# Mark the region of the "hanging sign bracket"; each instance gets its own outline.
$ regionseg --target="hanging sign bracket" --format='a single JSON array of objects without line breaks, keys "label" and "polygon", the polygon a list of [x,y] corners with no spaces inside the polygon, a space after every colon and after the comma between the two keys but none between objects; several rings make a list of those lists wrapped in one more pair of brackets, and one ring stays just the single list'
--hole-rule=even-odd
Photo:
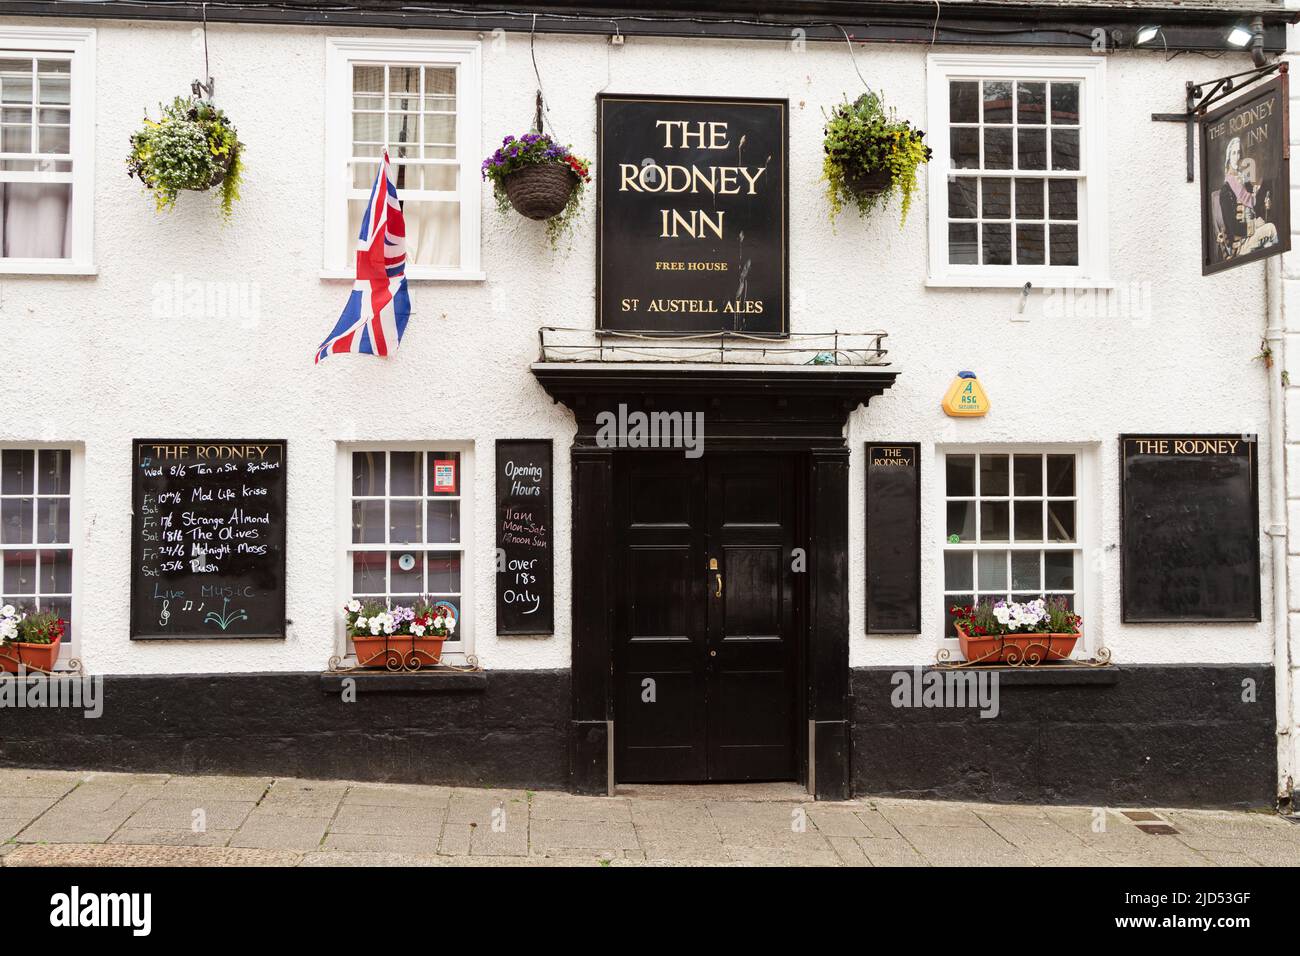
[{"label": "hanging sign bracket", "polygon": [[1151,119],[1158,122],[1178,122],[1186,125],[1186,171],[1187,183],[1195,182],[1195,135],[1197,119],[1206,112],[1207,108],[1265,79],[1274,73],[1287,74],[1288,66],[1286,62],[1280,61],[1235,74],[1200,83],[1186,81],[1186,111],[1182,113],[1153,113]]}]

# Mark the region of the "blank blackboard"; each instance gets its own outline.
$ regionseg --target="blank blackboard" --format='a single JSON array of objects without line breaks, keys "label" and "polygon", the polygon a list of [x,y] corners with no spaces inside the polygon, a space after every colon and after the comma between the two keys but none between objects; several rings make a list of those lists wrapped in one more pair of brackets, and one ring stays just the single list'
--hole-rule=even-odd
[{"label": "blank blackboard", "polygon": [[917,443],[866,444],[866,633],[896,633],[917,634],[921,628],[920,450]]},{"label": "blank blackboard", "polygon": [[264,639],[285,637],[285,562],[286,442],[282,440],[136,440],[133,444],[131,639]]},{"label": "blank blackboard", "polygon": [[1258,445],[1253,435],[1167,435],[1121,435],[1123,610],[1124,622],[1198,622],[1259,621],[1261,617],[1261,585],[1258,516]]},{"label": "blank blackboard", "polygon": [[497,633],[508,635],[552,634],[554,630],[554,545],[552,524],[553,488],[552,446],[551,440],[497,440],[496,445],[496,509],[497,565],[496,585]]}]

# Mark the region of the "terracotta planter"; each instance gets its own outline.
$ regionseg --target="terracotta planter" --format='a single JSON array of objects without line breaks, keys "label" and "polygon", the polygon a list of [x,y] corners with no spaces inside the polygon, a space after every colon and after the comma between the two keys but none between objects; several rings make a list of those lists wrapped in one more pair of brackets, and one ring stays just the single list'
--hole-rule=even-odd
[{"label": "terracotta planter", "polygon": [[413,669],[435,665],[439,662],[445,637],[430,637],[418,638],[407,635],[381,636],[377,637],[367,635],[352,637],[359,667],[383,667],[390,670]]},{"label": "terracotta planter", "polygon": [[61,641],[61,637],[48,644],[21,643],[17,642],[0,645],[0,671],[18,673],[20,664],[29,672],[43,671],[47,672],[52,670],[58,658]]},{"label": "terracotta planter", "polygon": [[878,168],[864,173],[857,170],[847,171],[844,176],[844,183],[855,195],[865,197],[882,194],[891,186],[891,174],[888,169]]},{"label": "terracotta planter", "polygon": [[1014,665],[1032,665],[1047,661],[1068,659],[1077,642],[1082,636],[1081,631],[1071,634],[1049,633],[1029,633],[1009,635],[969,636],[960,624],[956,626],[962,652],[968,662],[985,664],[1004,663]]},{"label": "terracotta planter", "polygon": [[569,166],[558,163],[550,162],[524,167],[506,176],[503,184],[512,207],[522,215],[533,220],[548,220],[561,213],[567,204],[572,193],[579,183],[578,177]]}]

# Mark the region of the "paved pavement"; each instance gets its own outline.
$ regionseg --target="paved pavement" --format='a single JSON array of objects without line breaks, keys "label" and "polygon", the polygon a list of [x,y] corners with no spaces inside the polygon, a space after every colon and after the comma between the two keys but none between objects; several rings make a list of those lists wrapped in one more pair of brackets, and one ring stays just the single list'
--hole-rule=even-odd
[{"label": "paved pavement", "polygon": [[261,777],[218,777],[5,769],[0,773],[0,866],[264,865],[279,866],[413,865],[817,865],[836,866],[1077,865],[1300,866],[1300,823],[1270,813],[989,805],[871,798],[844,803],[814,803],[795,785],[624,788],[613,799],[544,791],[492,790]]}]

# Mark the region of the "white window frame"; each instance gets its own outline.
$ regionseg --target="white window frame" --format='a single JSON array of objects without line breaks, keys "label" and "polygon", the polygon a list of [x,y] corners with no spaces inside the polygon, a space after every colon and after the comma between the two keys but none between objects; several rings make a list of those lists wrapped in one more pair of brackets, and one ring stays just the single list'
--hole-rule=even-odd
[{"label": "white window frame", "polygon": [[[27,441],[2,441],[0,450],[45,450],[68,451],[70,456],[69,523],[69,540],[66,548],[72,552],[71,611],[70,626],[65,633],[54,670],[69,670],[73,659],[81,654],[82,620],[84,609],[81,599],[85,552],[82,519],[82,507],[84,480],[84,447],[78,443]],[[0,544],[0,551],[42,550],[42,544]],[[33,489],[33,496],[39,497],[38,484]],[[3,595],[3,581],[0,577],[0,595]]]},{"label": "white window frame", "polygon": [[[952,54],[931,54],[927,64],[928,106],[927,126],[934,154],[928,165],[929,267],[927,286],[1017,288],[1030,281],[1035,288],[1112,288],[1109,263],[1106,134],[1106,61],[1103,57]],[[954,264],[948,262],[948,179],[950,171],[949,81],[981,79],[1038,80],[1049,81],[1076,80],[1080,82],[1080,170],[1069,172],[1080,179],[1078,267]],[[1020,175],[1009,169],[1007,176]]]},{"label": "white window frame", "polygon": [[459,159],[460,251],[458,267],[419,266],[408,262],[406,273],[408,280],[480,281],[486,277],[481,270],[481,150],[480,145],[482,69],[480,41],[362,37],[328,37],[326,41],[326,146],[324,263],[321,278],[355,280],[355,234],[342,241],[349,231],[347,162],[352,148],[352,68],[354,64],[417,64],[454,67],[457,71],[457,104],[456,141]]},{"label": "white window frame", "polygon": [[336,615],[336,653],[355,662],[349,649],[341,608],[352,596],[353,571],[350,556],[357,548],[388,551],[400,549],[396,544],[354,546],[352,539],[352,484],[351,457],[353,452],[413,452],[452,451],[461,453],[457,496],[437,496],[441,500],[457,500],[460,504],[460,542],[456,544],[421,545],[419,551],[459,552],[461,556],[461,589],[458,607],[460,614],[455,637],[444,642],[441,661],[451,664],[463,664],[474,651],[474,549],[472,544],[474,523],[474,442],[465,440],[411,442],[375,441],[339,442],[336,467],[338,536],[336,550],[338,557]]},{"label": "white window frame", "polygon": [[[90,275],[96,272],[93,255],[95,92],[95,29],[0,25],[0,56],[40,53],[67,54],[71,62],[70,102],[71,120],[69,157],[73,166],[71,255],[66,259],[0,258],[0,274]],[[30,182],[52,181],[53,173],[31,172],[12,174]]]},{"label": "white window frame", "polygon": [[[1075,507],[1076,542],[1059,544],[1058,550],[1072,550],[1078,553],[1074,592],[1074,608],[1083,618],[1083,637],[1070,656],[1077,659],[1091,657],[1104,645],[1101,634],[1101,617],[1096,603],[1100,585],[1096,543],[1099,539],[1100,489],[1097,480],[1097,446],[1093,444],[987,444],[973,443],[935,446],[935,459],[937,482],[933,515],[937,532],[937,594],[943,597],[945,610],[949,602],[944,553],[950,551],[1041,551],[1054,549],[1051,542],[974,542],[952,545],[947,543],[947,456],[996,455],[1074,455],[1076,460]],[[963,659],[957,636],[946,632],[946,614],[941,614],[938,619],[941,630],[940,643],[957,661]],[[930,547],[936,547],[936,541],[930,540]]]}]

